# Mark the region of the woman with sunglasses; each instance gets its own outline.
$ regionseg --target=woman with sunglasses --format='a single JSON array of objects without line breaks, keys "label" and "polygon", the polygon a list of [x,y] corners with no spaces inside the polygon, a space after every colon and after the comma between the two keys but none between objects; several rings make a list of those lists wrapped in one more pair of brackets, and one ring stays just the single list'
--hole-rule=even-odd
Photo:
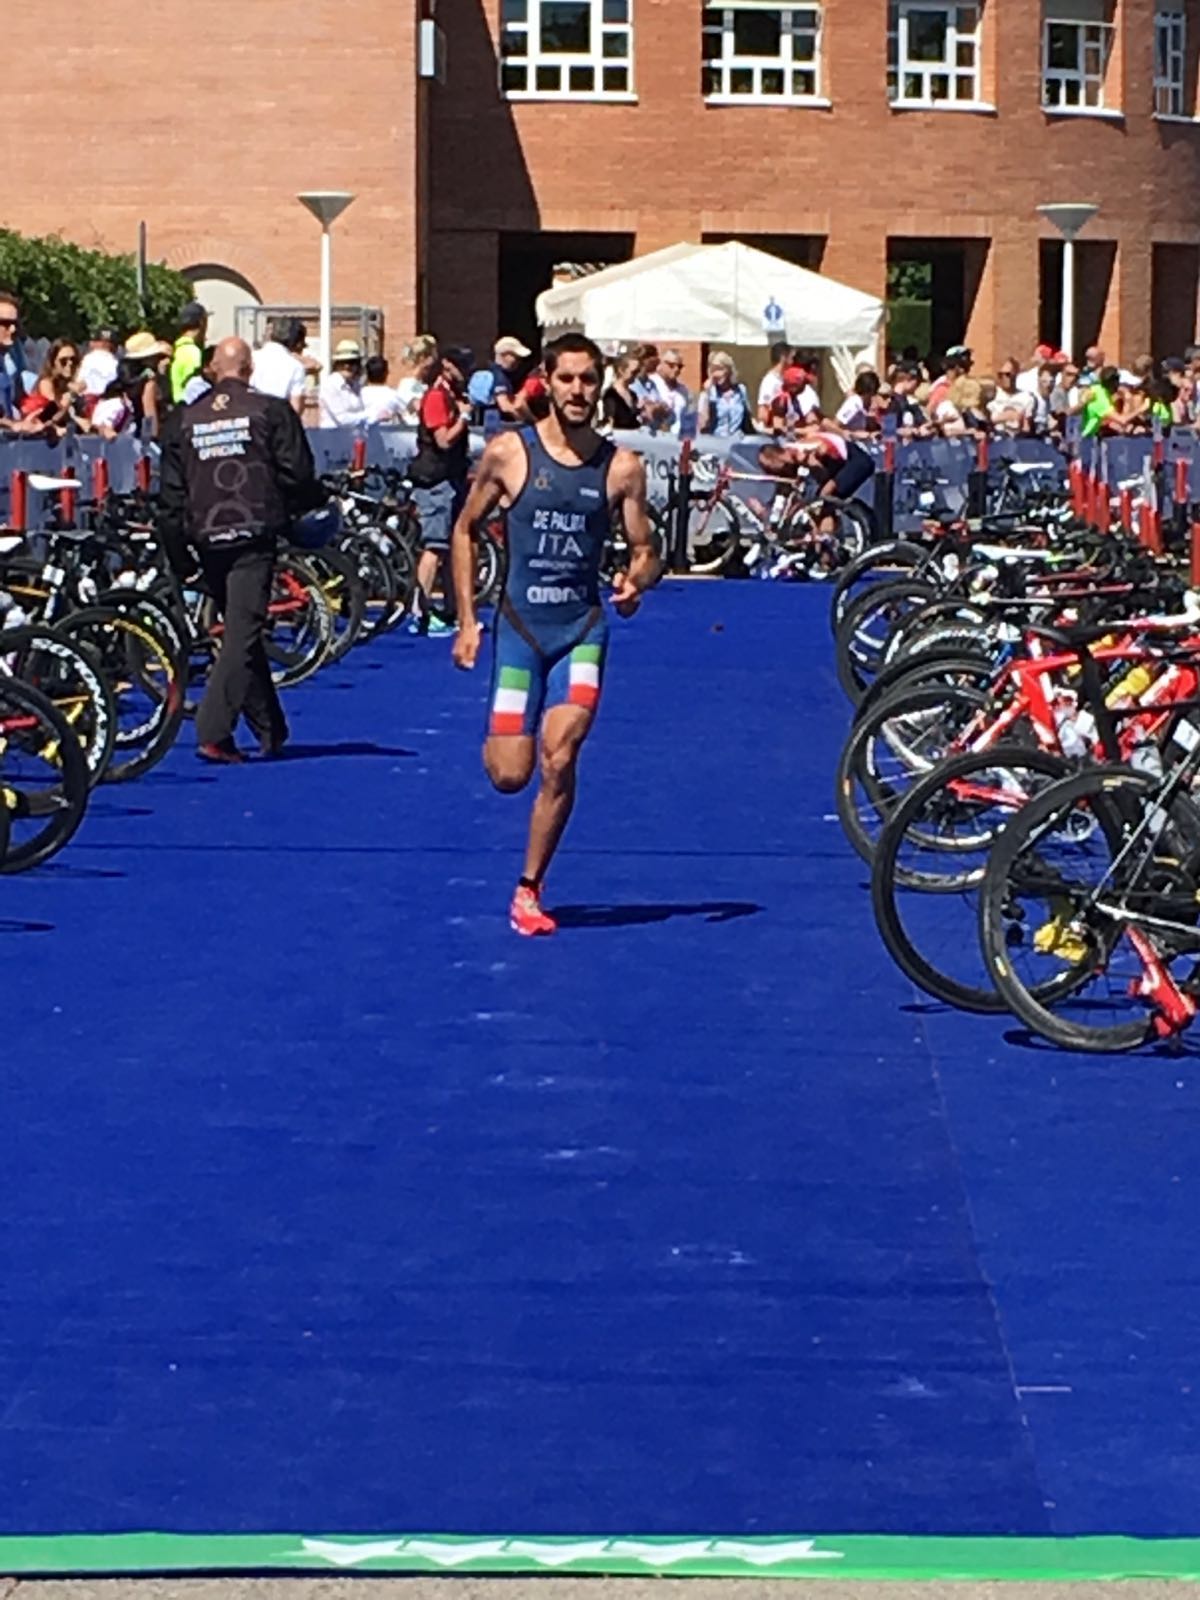
[{"label": "woman with sunglasses", "polygon": [[80,400],[77,379],[80,357],[78,347],[72,340],[58,339],[49,346],[34,387],[21,403],[21,416],[36,418],[48,425],[64,426]]}]

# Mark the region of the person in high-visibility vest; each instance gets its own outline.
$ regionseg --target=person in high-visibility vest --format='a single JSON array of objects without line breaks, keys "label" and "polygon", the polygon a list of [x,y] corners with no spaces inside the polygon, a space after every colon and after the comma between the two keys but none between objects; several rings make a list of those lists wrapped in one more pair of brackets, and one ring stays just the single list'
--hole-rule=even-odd
[{"label": "person in high-visibility vest", "polygon": [[180,316],[181,333],[174,342],[169,374],[171,398],[174,405],[184,402],[184,391],[190,379],[201,371],[209,312],[198,302],[192,301],[184,307]]}]

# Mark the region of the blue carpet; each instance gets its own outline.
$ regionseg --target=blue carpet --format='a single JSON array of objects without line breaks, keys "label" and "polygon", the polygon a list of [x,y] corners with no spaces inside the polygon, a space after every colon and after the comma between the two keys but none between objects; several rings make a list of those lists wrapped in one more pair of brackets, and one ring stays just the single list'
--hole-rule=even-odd
[{"label": "blue carpet", "polygon": [[0,881],[4,989],[6,1213],[0,1315],[0,1532],[327,1530],[549,1533],[1200,1534],[1197,1076],[1192,1058],[1097,1061],[1055,1055],[1004,1022],[956,1016],[918,1002],[877,943],[861,868],[831,820],[831,773],[848,714],[833,678],[824,592],[732,583],[665,587],[615,638],[605,704],[549,899],[567,924],[556,941],[519,942],[503,916],[523,844],[528,800],[493,796],[477,763],[485,678],[453,674],[445,643],[388,638],[293,694],[294,757],[278,765],[216,772],[196,767],[189,744],[140,784],[100,791],[76,843],[38,876]]}]

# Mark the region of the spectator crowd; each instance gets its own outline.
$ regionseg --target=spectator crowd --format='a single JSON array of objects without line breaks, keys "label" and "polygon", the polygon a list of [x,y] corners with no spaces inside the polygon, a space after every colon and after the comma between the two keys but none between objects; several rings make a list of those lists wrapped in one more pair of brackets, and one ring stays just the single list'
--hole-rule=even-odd
[{"label": "spectator crowd", "polygon": [[[861,440],[883,431],[891,417],[900,436],[914,438],[1002,435],[1064,436],[1073,417],[1084,437],[1145,433],[1157,426],[1200,429],[1200,344],[1160,361],[1141,354],[1126,366],[1110,363],[1103,348],[1090,346],[1081,361],[1042,343],[1026,358],[1001,360],[994,373],[977,373],[972,350],[956,345],[937,362],[908,348],[880,369],[861,363],[849,392],[825,413],[822,355],[779,342],[771,348],[769,369],[752,396],[729,351],[712,351],[696,393],[685,383],[682,351],[646,343],[613,351],[605,376],[600,421],[605,428],[668,434],[769,434],[790,438],[819,424]],[[446,433],[447,415],[489,433],[506,425],[539,420],[549,408],[545,378],[530,348],[513,335],[502,336],[482,363],[465,346],[442,346],[430,335],[417,336],[401,349],[395,368],[381,352],[368,354],[354,337],[335,342],[326,373],[309,348],[309,329],[296,317],[274,319],[254,357],[252,387],[287,400],[309,425],[327,427],[383,423],[413,428],[421,439]],[[69,428],[112,438],[129,431],[155,437],[170,407],[195,400],[211,383],[207,310],[197,302],[184,307],[175,338],[169,342],[142,328],[123,336],[113,327],[97,326],[88,341],[22,339],[19,297],[0,287],[0,437],[58,438]]]}]

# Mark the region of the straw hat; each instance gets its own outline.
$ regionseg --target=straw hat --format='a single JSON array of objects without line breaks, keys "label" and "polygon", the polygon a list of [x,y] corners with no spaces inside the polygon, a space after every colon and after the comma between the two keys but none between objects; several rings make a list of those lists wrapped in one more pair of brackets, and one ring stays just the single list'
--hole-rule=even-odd
[{"label": "straw hat", "polygon": [[156,338],[150,331],[140,331],[129,336],[125,343],[122,353],[123,358],[127,360],[153,360],[171,354],[171,346]]}]

